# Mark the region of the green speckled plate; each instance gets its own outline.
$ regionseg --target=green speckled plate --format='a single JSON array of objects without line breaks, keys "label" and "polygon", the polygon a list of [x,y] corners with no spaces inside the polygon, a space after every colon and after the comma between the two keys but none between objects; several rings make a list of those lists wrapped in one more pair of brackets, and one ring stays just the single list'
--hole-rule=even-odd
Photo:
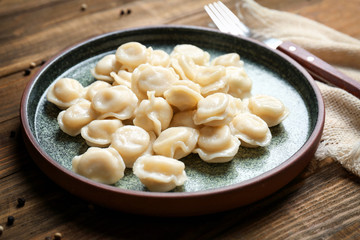
[{"label": "green speckled plate", "polygon": [[[115,209],[142,214],[175,216],[204,214],[226,210],[247,204],[260,199],[279,189],[300,173],[314,154],[320,138],[324,121],[324,108],[321,96],[311,77],[296,63],[284,55],[251,40],[232,36],[204,28],[177,26],[161,26],[125,30],[107,34],[88,40],[64,51],[45,64],[36,76],[31,80],[24,93],[22,101],[21,114],[25,142],[34,160],[45,173],[57,183],[72,193],[90,201]],[[70,137],[59,129],[56,118],[60,110],[46,100],[45,94],[49,86],[58,78],[69,77],[77,79],[85,86],[93,82],[90,70],[102,56],[114,52],[118,46],[129,41],[138,41],[145,45],[170,52],[175,45],[184,43],[193,44],[209,52],[212,57],[231,52],[238,52],[245,64],[245,69],[253,82],[252,94],[267,94],[278,98],[291,110],[288,118],[279,125],[270,129],[273,137],[270,147],[249,149],[241,147],[235,158],[230,163],[216,164],[209,164],[203,161],[195,154],[182,159],[185,163],[188,180],[184,186],[179,187],[168,193],[155,193],[147,191],[138,179],[132,174],[131,170],[126,170],[124,178],[112,186],[97,183],[71,172],[71,158],[82,153],[88,148],[82,137]]]}]

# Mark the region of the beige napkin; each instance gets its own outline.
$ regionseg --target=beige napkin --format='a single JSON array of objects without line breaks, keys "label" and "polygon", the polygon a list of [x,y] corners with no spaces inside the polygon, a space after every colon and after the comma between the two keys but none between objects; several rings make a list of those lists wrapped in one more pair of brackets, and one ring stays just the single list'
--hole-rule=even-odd
[{"label": "beige napkin", "polygon": [[[271,37],[289,41],[299,45],[306,49],[310,52],[336,67],[341,71],[356,80],[360,82],[360,41],[312,20],[290,13],[273,10],[264,7],[251,0],[240,0],[236,6],[238,15],[247,26],[249,26],[258,37],[267,38]],[[315,155],[315,159],[321,161],[330,157],[339,162],[347,169],[360,177],[360,99],[357,98],[341,89],[317,82],[324,99],[326,112],[324,132],[318,149]]]}]

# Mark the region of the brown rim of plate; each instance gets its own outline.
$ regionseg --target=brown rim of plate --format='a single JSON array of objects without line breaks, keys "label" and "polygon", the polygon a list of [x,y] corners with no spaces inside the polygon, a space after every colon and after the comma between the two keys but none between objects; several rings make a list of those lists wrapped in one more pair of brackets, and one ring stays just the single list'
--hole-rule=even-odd
[{"label": "brown rim of plate", "polygon": [[[22,96],[20,113],[24,140],[26,147],[34,161],[47,176],[59,185],[74,195],[89,201],[109,208],[131,213],[147,215],[164,216],[189,216],[220,212],[246,205],[261,199],[275,192],[295,178],[306,166],[313,156],[320,141],[325,119],[325,108],[320,91],[310,74],[291,58],[281,52],[269,48],[265,45],[254,40],[243,37],[238,37],[268,49],[285,59],[298,69],[306,78],[313,89],[317,99],[318,109],[317,121],[313,131],[303,146],[292,156],[278,166],[258,176],[242,182],[228,186],[215,189],[196,192],[174,192],[168,193],[150,192],[121,189],[116,187],[98,183],[81,176],[67,169],[51,158],[38,144],[30,128],[27,117],[27,101],[33,84],[44,68],[60,55],[73,49],[79,45],[112,34],[108,33],[88,39],[65,49],[47,61],[28,83]],[[170,26],[155,26],[125,29],[116,33],[144,29],[159,28],[185,28],[219,33],[219,31],[201,27],[168,25]]]}]

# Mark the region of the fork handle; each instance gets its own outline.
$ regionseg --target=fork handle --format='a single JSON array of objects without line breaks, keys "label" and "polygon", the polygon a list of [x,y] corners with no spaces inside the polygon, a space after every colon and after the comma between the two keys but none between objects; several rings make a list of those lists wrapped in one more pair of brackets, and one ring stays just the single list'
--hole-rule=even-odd
[{"label": "fork handle", "polygon": [[290,42],[284,41],[276,48],[279,50],[289,56],[300,64],[316,79],[329,84],[339,87],[352,94],[358,98],[360,98],[360,82],[357,81],[347,76],[336,69],[332,66],[309,52],[301,47]]}]

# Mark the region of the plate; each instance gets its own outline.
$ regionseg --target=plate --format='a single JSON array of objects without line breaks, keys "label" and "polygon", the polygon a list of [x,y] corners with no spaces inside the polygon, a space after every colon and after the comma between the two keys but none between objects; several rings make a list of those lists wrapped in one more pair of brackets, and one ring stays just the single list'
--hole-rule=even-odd
[{"label": "plate", "polygon": [[[21,118],[26,146],[34,161],[47,176],[71,193],[89,201],[117,210],[140,214],[163,216],[187,216],[219,212],[246,205],[270,195],[285,185],[301,172],[313,156],[321,137],[324,121],[324,107],[321,95],[314,81],[306,71],[294,61],[283,54],[272,50],[261,44],[249,39],[237,37],[206,28],[181,26],[154,26],[118,31],[95,37],[65,50],[47,62],[31,80],[24,92],[21,104]],[[46,100],[46,90],[56,79],[63,77],[69,77],[77,79],[85,86],[94,81],[89,71],[102,56],[115,52],[118,46],[129,41],[136,41],[148,46],[169,52],[178,44],[193,44],[209,52],[212,57],[231,52],[239,53],[249,76],[253,82],[252,94],[267,94],[279,98],[290,111],[288,118],[279,125],[271,128],[273,138],[270,146],[263,148],[240,148],[238,153],[230,163],[209,164],[201,160],[197,155],[193,154],[183,159],[189,180],[184,185],[166,193],[148,192],[130,170],[126,170],[124,178],[112,186],[98,183],[71,172],[71,159],[87,150],[84,140],[79,137],[71,137],[63,133],[57,125],[56,117],[60,110]]]}]

